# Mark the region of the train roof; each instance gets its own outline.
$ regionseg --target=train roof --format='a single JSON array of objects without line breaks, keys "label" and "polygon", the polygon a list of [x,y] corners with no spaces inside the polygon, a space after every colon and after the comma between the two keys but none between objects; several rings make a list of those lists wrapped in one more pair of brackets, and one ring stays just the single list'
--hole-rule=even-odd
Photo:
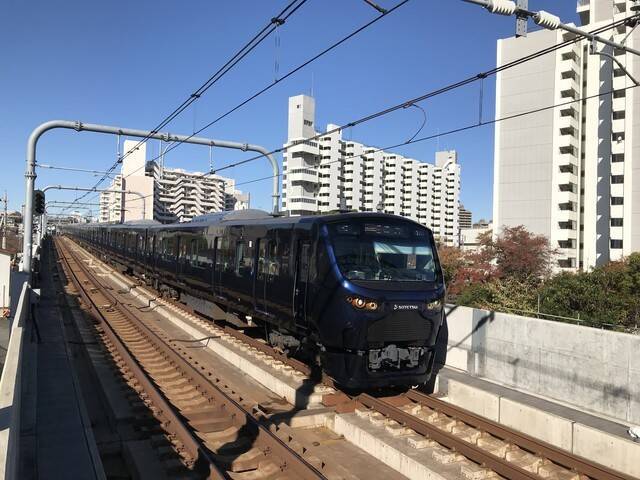
[{"label": "train roof", "polygon": [[423,226],[410,218],[377,212],[355,212],[333,213],[318,215],[296,216],[275,216],[264,211],[256,209],[243,210],[213,213],[199,216],[188,222],[167,224],[162,224],[153,220],[146,220],[132,221],[121,224],[82,224],[83,229],[95,226],[106,227],[117,229],[159,229],[163,228],[178,229],[185,229],[227,225],[252,225],[257,224],[288,225],[322,223],[359,218],[391,218]]}]

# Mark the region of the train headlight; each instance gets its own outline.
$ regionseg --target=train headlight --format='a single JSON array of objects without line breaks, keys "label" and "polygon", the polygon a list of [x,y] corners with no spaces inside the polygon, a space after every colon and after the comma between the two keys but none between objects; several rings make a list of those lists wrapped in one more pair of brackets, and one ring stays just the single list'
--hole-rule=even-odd
[{"label": "train headlight", "polygon": [[373,311],[377,310],[379,305],[376,301],[370,300],[365,299],[361,297],[347,297],[346,299],[347,303],[351,304],[355,309],[362,310]]},{"label": "train headlight", "polygon": [[443,301],[442,299],[438,299],[427,303],[426,306],[427,311],[432,312],[438,312],[442,309],[443,305]]}]

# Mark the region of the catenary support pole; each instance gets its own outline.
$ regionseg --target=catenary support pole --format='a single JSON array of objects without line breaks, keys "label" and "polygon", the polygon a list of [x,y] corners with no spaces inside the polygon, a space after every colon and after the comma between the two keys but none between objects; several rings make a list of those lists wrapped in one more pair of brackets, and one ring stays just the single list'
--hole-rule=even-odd
[{"label": "catenary support pole", "polygon": [[94,124],[86,124],[78,121],[54,120],[40,125],[33,130],[28,140],[27,147],[25,179],[25,196],[23,252],[23,271],[30,272],[31,268],[33,232],[33,219],[34,187],[36,175],[36,149],[39,138],[46,132],[53,129],[70,129],[78,132],[85,131],[142,138],[153,138],[168,142],[170,141],[257,152],[264,155],[271,163],[273,174],[273,214],[279,213],[279,166],[277,161],[264,147],[250,144],[167,133],[124,128]]}]

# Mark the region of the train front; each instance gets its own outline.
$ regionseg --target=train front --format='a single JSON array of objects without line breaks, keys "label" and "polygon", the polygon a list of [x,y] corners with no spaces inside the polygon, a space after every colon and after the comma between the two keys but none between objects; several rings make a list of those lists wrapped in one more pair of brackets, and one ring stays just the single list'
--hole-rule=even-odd
[{"label": "train front", "polygon": [[419,385],[429,380],[433,368],[437,335],[444,321],[444,305],[445,287],[432,232],[416,222],[389,215],[370,215],[349,215],[347,219],[326,223],[323,230],[329,266],[326,285],[329,289],[319,322],[323,348],[323,364],[326,372],[345,387],[360,389],[402,385]]}]

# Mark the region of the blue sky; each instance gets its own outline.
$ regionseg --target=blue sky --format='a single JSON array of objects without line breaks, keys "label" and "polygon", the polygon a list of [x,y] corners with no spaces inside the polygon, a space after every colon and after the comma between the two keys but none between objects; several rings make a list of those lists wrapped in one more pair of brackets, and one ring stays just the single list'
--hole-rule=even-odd
[{"label": "blue sky", "polygon": [[[181,2],[162,0],[92,2],[72,0],[66,2],[5,0],[0,18],[0,192],[7,188],[12,209],[19,209],[24,200],[24,163],[27,135],[39,124],[50,119],[64,119],[150,130],[190,94],[285,5],[288,1],[245,0],[227,1],[186,0]],[[496,39],[513,35],[514,19],[491,15],[478,7],[455,0],[413,0],[393,14],[200,135],[208,137],[260,144],[269,149],[279,148],[286,139],[287,97],[314,90],[318,125],[347,122],[495,66]],[[282,74],[378,14],[362,0],[309,0],[280,30],[280,47],[276,49],[274,37],[270,37],[209,91],[196,104],[165,129],[175,133],[190,133],[275,79],[276,60]],[[492,216],[493,128],[488,126],[460,134],[397,149],[399,153],[431,162],[436,149],[458,149],[462,172],[462,200],[476,218]],[[112,136],[58,130],[45,134],[39,144],[38,159],[40,163],[104,170],[116,160],[116,140]],[[430,135],[468,124],[478,118],[478,85],[472,85],[422,103],[429,119],[421,135]],[[346,137],[380,147],[401,142],[413,136],[423,118],[418,110],[408,108],[344,132]],[[208,168],[208,148],[182,145],[167,156],[166,165],[202,171]],[[98,178],[90,175],[39,169],[36,187],[52,184],[92,186]],[[576,20],[574,0],[530,0],[530,9],[549,9],[567,22]],[[221,172],[242,182],[271,174],[265,160]],[[240,187],[251,193],[253,208],[269,207],[270,181],[264,181]],[[494,79],[485,81],[484,119],[494,116]],[[249,156],[240,152],[214,150],[214,163],[218,166]],[[52,191],[47,200],[67,200],[75,197],[75,192]],[[158,142],[149,142],[148,151],[157,155]],[[392,7],[395,1],[379,0],[381,6]]]}]

